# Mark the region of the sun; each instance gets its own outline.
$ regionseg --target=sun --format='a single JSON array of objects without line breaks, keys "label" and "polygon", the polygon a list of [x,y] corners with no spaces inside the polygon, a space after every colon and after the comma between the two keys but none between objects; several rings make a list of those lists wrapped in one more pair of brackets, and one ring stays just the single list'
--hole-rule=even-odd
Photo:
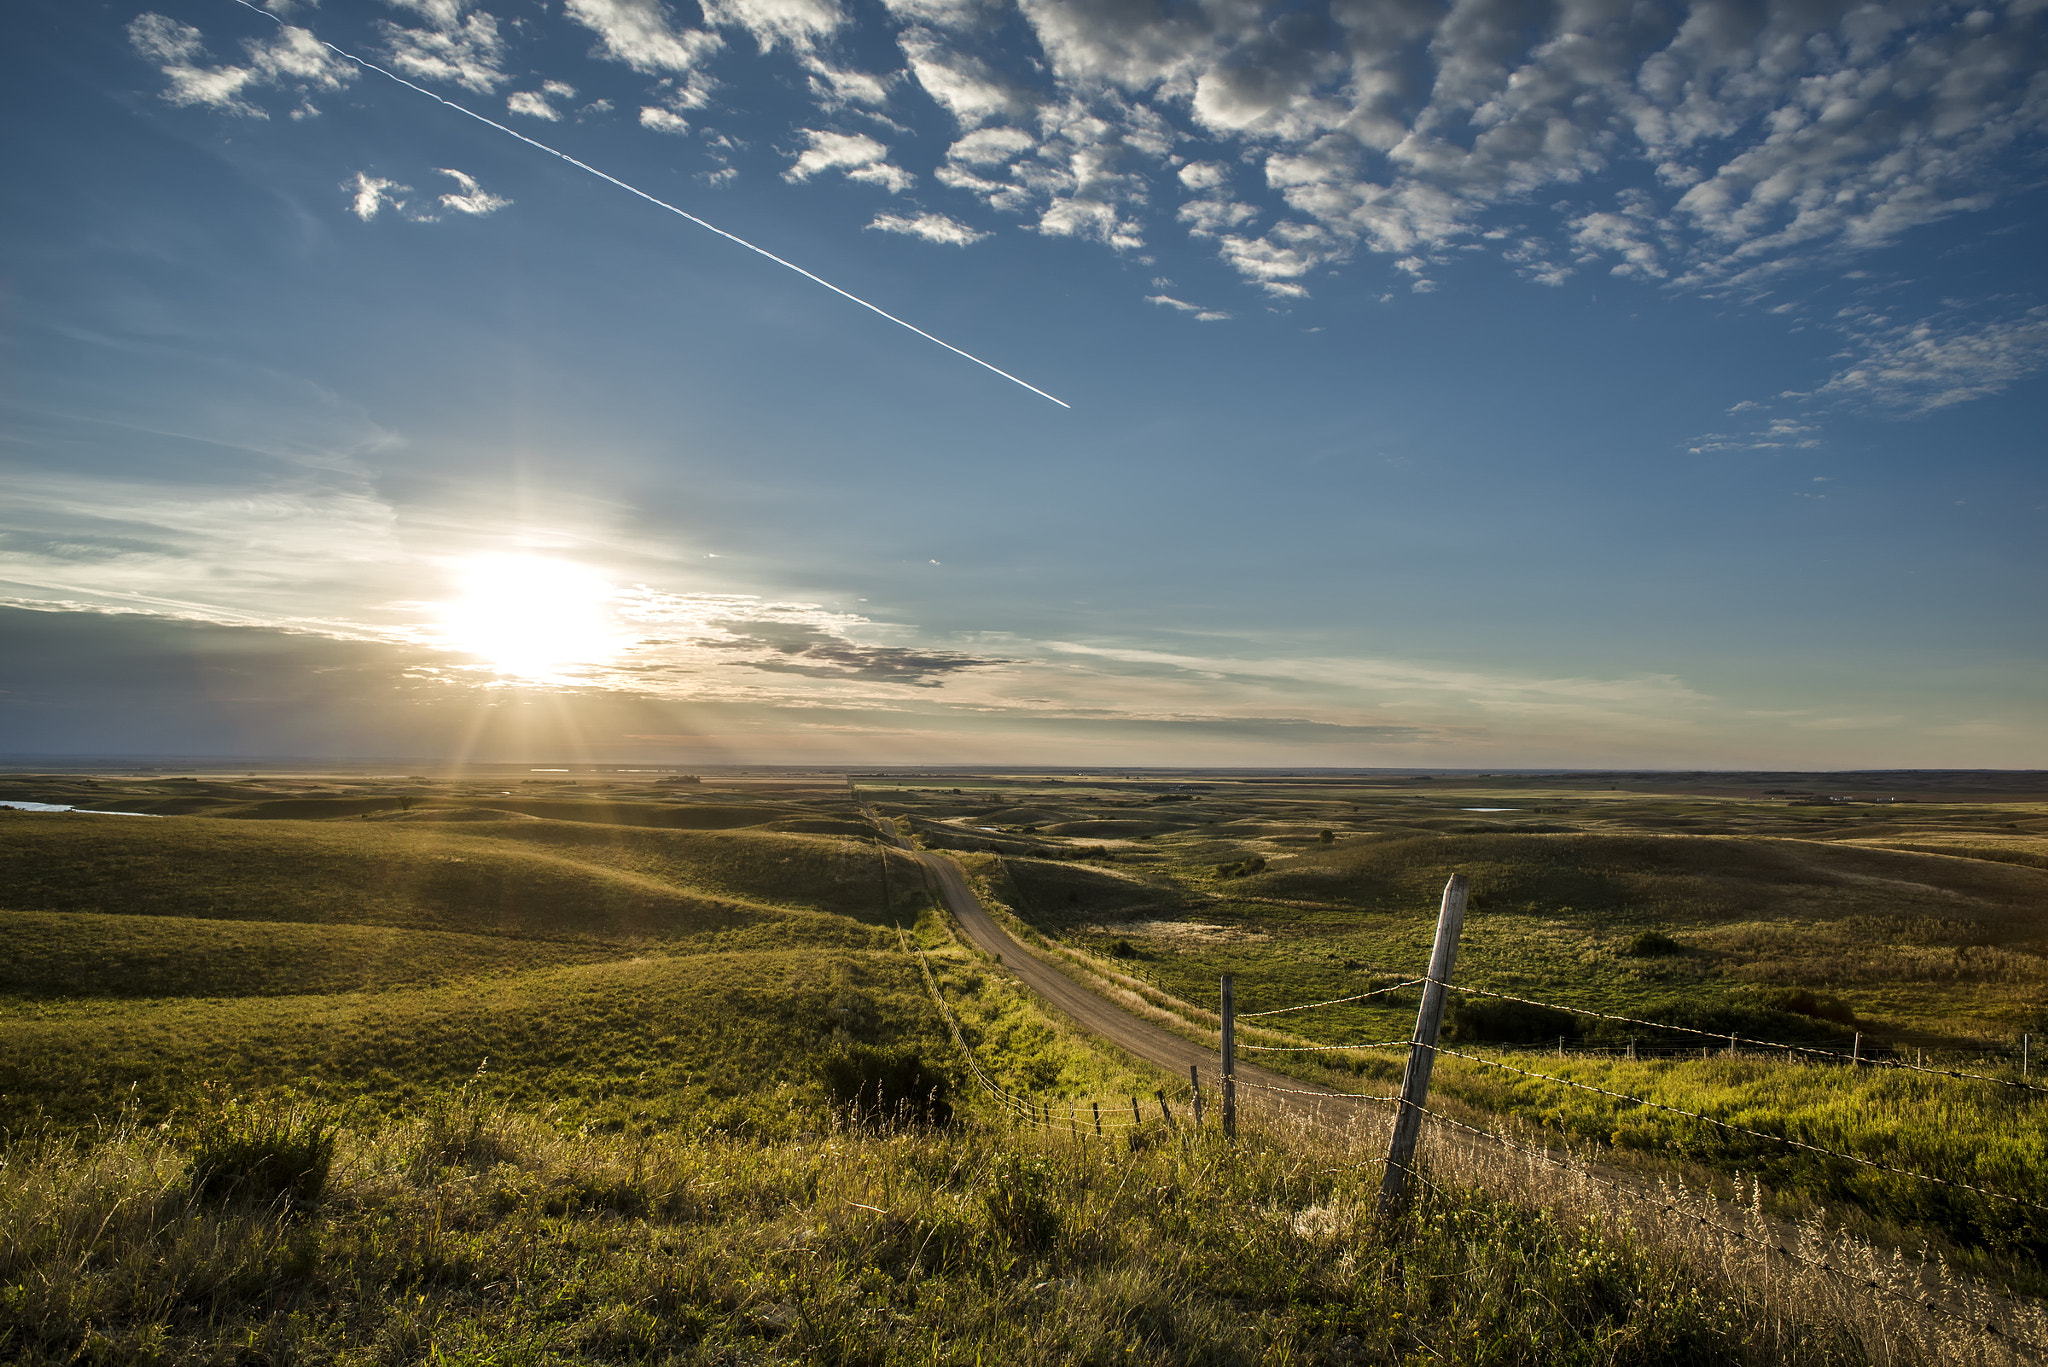
[{"label": "sun", "polygon": [[578,667],[604,663],[619,650],[619,632],[611,609],[616,590],[593,570],[573,563],[526,555],[489,555],[461,561],[455,573],[458,596],[442,605],[442,636],[449,647],[477,657],[501,675],[535,679],[557,678]]}]

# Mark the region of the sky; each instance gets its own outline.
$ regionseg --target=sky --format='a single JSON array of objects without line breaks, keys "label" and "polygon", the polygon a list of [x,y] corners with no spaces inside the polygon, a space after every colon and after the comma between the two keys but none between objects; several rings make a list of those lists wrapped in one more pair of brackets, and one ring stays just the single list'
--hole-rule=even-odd
[{"label": "sky", "polygon": [[269,0],[17,0],[3,22],[4,473],[0,473],[0,753],[756,763],[1669,768],[2048,767],[2042,613],[2048,329],[2048,5],[1418,0]]}]

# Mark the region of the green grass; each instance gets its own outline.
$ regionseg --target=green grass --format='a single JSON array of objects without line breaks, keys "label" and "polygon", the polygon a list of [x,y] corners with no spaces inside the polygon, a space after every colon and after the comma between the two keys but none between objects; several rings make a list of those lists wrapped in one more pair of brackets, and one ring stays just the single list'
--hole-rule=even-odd
[{"label": "green grass", "polygon": [[884,923],[924,905],[922,877],[905,855],[870,843],[822,836],[747,831],[692,832],[552,821],[461,824],[267,821],[235,822],[195,817],[116,823],[107,818],[11,813],[0,824],[6,874],[0,905],[23,911],[74,911],[404,927],[533,936],[619,938],[671,937],[753,923],[782,909],[820,912]]},{"label": "green grass", "polygon": [[486,1058],[494,1095],[538,1107],[550,1105],[609,1124],[633,1118],[664,1123],[696,1101],[807,1086],[815,1053],[840,1037],[946,1048],[920,975],[900,953],[808,946],[655,957],[526,972],[435,988],[304,997],[35,1003],[9,1007],[0,1038],[0,1123],[18,1131],[42,1123],[80,1127],[130,1098],[145,1116],[163,1116],[191,1104],[202,1084],[350,1099],[378,1111],[396,1111],[471,1076]]},{"label": "green grass", "polygon": [[[346,1133],[321,1202],[304,1214],[190,1196],[192,1154],[164,1136],[128,1133],[87,1150],[20,1153],[0,1172],[0,1353],[16,1364],[219,1361],[491,1364],[807,1362],[889,1364],[1454,1364],[1493,1367],[1914,1363],[1985,1347],[1896,1302],[1848,1297],[1838,1282],[1782,1263],[1766,1278],[1697,1233],[1690,1216],[1648,1220],[1566,1192],[1535,1202],[1514,1172],[1439,1162],[1406,1221],[1374,1226],[1375,1169],[1314,1135],[1250,1131],[1242,1147],[1156,1142],[1140,1147],[979,1126],[875,1135],[829,1131],[801,1142],[740,1142],[693,1125],[633,1139],[570,1134],[517,1114],[475,1116],[488,1145],[421,1121]],[[1900,1281],[1882,1262],[1840,1245],[1830,1255],[1860,1276]]]},{"label": "green grass", "polygon": [[68,912],[0,911],[0,937],[9,948],[0,965],[0,995],[25,999],[298,996],[423,986],[618,957],[624,950],[619,945],[366,926]]}]

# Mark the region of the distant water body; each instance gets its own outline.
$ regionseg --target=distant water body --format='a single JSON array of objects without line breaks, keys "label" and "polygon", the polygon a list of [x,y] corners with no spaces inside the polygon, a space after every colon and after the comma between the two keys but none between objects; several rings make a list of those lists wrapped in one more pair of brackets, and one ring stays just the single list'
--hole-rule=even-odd
[{"label": "distant water body", "polygon": [[86,810],[63,804],[52,804],[9,799],[0,801],[0,810],[15,810],[37,812],[79,812],[83,814],[133,816],[156,819],[157,814],[111,811]]}]

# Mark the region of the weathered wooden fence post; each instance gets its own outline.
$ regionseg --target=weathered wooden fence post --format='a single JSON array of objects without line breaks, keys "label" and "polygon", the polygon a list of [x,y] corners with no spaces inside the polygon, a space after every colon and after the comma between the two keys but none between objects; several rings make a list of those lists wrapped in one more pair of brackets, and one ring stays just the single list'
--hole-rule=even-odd
[{"label": "weathered wooden fence post", "polygon": [[1177,1124],[1171,1114],[1163,1088],[1155,1089],[1155,1095],[1169,1131],[1177,1132]]},{"label": "weathered wooden fence post", "polygon": [[1203,1117],[1203,1101],[1200,1087],[1198,1065],[1190,1064],[1191,1104],[1195,1128],[1200,1129]]},{"label": "weathered wooden fence post", "polygon": [[2028,1079],[2030,1071],[2031,1033],[2023,1034],[2022,1047],[2022,1080]]},{"label": "weathered wooden fence post", "polygon": [[1862,1036],[1861,1032],[1856,1032],[1852,1044],[1852,1067],[1860,1066],[1861,1058],[1861,1044]]},{"label": "weathered wooden fence post", "polygon": [[1406,1180],[1411,1166],[1436,1053],[1449,979],[1452,973],[1468,895],[1468,883],[1463,874],[1452,874],[1444,889],[1430,964],[1401,1088],[1378,1204],[1378,1215],[1382,1222],[1398,1214],[1404,1206]]},{"label": "weathered wooden fence post", "polygon": [[1233,975],[1224,973],[1221,978],[1221,1051],[1222,1125],[1225,1139],[1234,1141],[1236,1132],[1235,1056]]}]

